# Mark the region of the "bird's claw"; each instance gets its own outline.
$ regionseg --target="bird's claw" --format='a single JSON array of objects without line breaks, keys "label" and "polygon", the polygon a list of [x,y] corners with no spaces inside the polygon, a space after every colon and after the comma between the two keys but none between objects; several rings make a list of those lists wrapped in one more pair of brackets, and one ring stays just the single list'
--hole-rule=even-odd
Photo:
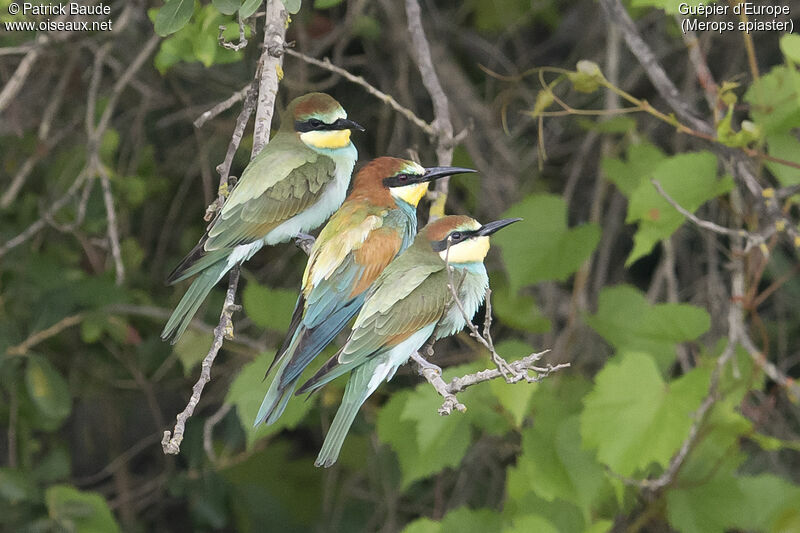
[{"label": "bird's claw", "polygon": [[443,375],[442,374],[442,369],[438,366],[428,361],[417,352],[413,352],[411,356],[414,361],[419,365],[420,369],[419,373],[423,374],[425,370],[431,370],[439,376]]},{"label": "bird's claw", "polygon": [[303,233],[299,233],[295,236],[294,241],[295,245],[302,250],[308,255],[315,242],[315,237],[311,235]]}]

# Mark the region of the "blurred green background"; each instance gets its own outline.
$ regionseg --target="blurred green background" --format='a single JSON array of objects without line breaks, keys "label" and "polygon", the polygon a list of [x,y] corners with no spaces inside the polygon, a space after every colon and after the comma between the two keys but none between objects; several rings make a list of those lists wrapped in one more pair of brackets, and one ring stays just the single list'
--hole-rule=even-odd
[{"label": "blurred green background", "polygon": [[[62,33],[36,39],[33,32],[0,30],[0,478],[0,529],[7,531],[362,531],[407,532],[800,531],[800,412],[795,378],[800,374],[797,194],[800,181],[800,37],[776,32],[681,32],[676,1],[633,0],[623,5],[688,106],[710,129],[703,137],[676,126],[671,103],[663,98],[598,3],[512,0],[420,1],[424,24],[457,132],[469,129],[455,150],[454,164],[479,169],[482,175],[453,177],[446,212],[470,214],[483,221],[507,215],[525,219],[496,236],[487,262],[493,287],[494,335],[499,353],[510,360],[549,348],[545,361],[573,365],[538,384],[485,382],[458,395],[468,412],[439,417],[440,396],[408,366],[364,404],[334,468],[317,470],[312,463],[337,407],[344,382],[340,379],[307,401],[297,397],[276,426],[251,428],[266,387],[262,377],[288,326],[306,256],[291,243],[263,250],[245,266],[234,322],[236,338],[225,343],[177,457],[162,454],[160,440],[190,396],[222,307],[223,283],[213,292],[190,329],[174,347],[159,340],[159,332],[187,284],[166,288],[163,278],[204,232],[203,211],[217,194],[216,166],[224,159],[241,103],[196,129],[192,123],[201,113],[250,86],[261,51],[264,6],[253,0],[110,2],[115,31]],[[298,50],[358,74],[429,122],[433,108],[410,53],[404,3],[388,0],[296,0],[286,37]],[[407,157],[412,149],[426,166],[437,162],[427,135],[364,89],[295,57],[285,56],[278,108],[304,91],[326,91],[334,96],[368,132],[354,137],[362,162],[381,155]],[[434,360],[450,378],[493,366],[488,354],[464,333],[437,344]],[[123,76],[154,34],[159,9],[174,10],[174,32],[159,41],[128,80]],[[656,190],[652,178],[682,207],[716,224],[764,237],[750,240],[693,225]],[[220,24],[226,40],[238,41],[237,12],[247,14],[247,48],[233,52],[217,44]],[[252,144],[252,123],[233,162],[234,176],[247,164]],[[598,78],[638,99],[639,113],[613,111],[634,104],[597,83]],[[10,1],[0,0],[0,23],[49,18],[9,14]],[[113,207],[122,271],[114,262],[109,207]],[[597,74],[575,69],[584,58],[600,66]],[[87,172],[95,146],[102,173]],[[566,69],[566,74],[530,70],[544,65]],[[92,133],[108,117],[98,139]]]}]

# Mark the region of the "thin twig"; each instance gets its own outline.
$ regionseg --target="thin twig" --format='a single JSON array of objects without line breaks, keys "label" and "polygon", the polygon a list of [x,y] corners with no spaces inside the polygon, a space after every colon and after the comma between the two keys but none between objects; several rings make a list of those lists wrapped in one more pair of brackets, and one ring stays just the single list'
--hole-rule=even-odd
[{"label": "thin twig", "polygon": [[194,127],[199,129],[207,122],[227,110],[235,104],[244,99],[251,87],[252,83],[248,83],[245,87],[236,92],[227,99],[217,104],[200,115],[193,123]]},{"label": "thin twig", "polygon": [[291,48],[286,47],[285,53],[298,58],[308,63],[338,74],[348,80],[361,86],[366,89],[368,93],[374,96],[406,118],[432,138],[436,137],[436,132],[432,126],[417,116],[414,112],[398,103],[392,96],[381,91],[373,86],[362,77],[354,75],[342,68],[332,64],[327,57],[322,60],[316,59]]},{"label": "thin twig", "polygon": [[103,194],[104,204],[107,216],[108,230],[107,228],[113,258],[115,266],[115,285],[120,286],[124,283],[125,277],[125,269],[122,259],[119,232],[113,197],[111,191],[110,181],[108,173],[98,156],[94,162],[93,166],[100,178]]},{"label": "thin twig", "polygon": [[[412,56],[418,67],[424,85],[432,100],[434,115],[432,126],[436,134],[436,151],[438,164],[442,166],[451,165],[455,145],[453,135],[454,130],[450,116],[449,102],[440,82],[434,66],[430,48],[422,23],[420,6],[417,0],[405,0],[405,7],[411,43]],[[430,218],[436,218],[444,216],[446,203],[449,187],[449,176],[437,181],[434,192],[431,194],[433,202],[430,209]]]},{"label": "thin twig", "polygon": [[238,51],[246,47],[248,43],[248,41],[245,35],[245,26],[240,14],[238,16],[239,37],[239,41],[236,43],[226,41],[223,34],[226,30],[226,26],[222,25],[219,26],[218,42],[220,46],[229,50]]},{"label": "thin twig", "polygon": [[234,266],[231,270],[229,283],[220,317],[219,325],[214,329],[214,340],[209,351],[202,361],[200,377],[193,387],[193,392],[185,409],[177,415],[173,431],[165,431],[161,440],[162,448],[165,454],[179,454],[187,420],[191,417],[200,400],[204,387],[211,379],[211,370],[214,361],[226,337],[233,337],[232,314],[241,307],[234,304],[235,297],[240,275],[239,266]]}]

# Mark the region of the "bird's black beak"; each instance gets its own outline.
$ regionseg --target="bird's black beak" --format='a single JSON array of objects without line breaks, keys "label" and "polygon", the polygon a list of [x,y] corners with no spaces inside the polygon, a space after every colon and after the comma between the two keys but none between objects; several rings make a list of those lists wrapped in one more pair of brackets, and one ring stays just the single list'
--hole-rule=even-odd
[{"label": "bird's black beak", "polygon": [[340,118],[335,121],[333,125],[336,129],[342,130],[346,129],[357,130],[363,132],[365,131],[365,128],[356,122],[348,119],[344,119]]},{"label": "bird's black beak", "polygon": [[509,225],[522,220],[522,218],[508,218],[491,222],[483,225],[476,231],[476,235],[483,236],[488,236]]},{"label": "bird's black beak", "polygon": [[419,180],[421,182],[430,182],[451,175],[463,173],[473,173],[477,172],[476,170],[458,167],[434,167],[426,168],[424,173]]}]

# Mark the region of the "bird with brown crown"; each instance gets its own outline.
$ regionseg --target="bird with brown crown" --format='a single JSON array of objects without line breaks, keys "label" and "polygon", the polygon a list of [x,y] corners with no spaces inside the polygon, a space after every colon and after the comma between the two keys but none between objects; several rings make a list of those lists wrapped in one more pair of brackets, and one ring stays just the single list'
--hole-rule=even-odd
[{"label": "bird with brown crown", "polygon": [[167,278],[169,284],[197,275],[170,317],[161,334],[162,339],[172,338],[173,344],[180,337],[210,291],[232,267],[249,259],[263,246],[285,242],[300,234],[318,228],[343,203],[357,156],[357,151],[350,139],[352,129],[364,131],[361,126],[347,118],[347,113],[335,99],[324,93],[310,93],[292,100],[283,114],[279,131],[243,171],[242,176],[200,241]]},{"label": "bird with brown crown", "polygon": [[391,157],[381,157],[369,163],[355,176],[352,190],[343,204],[322,230],[311,251],[289,331],[270,368],[277,367],[276,374],[267,392],[255,421],[255,425],[265,422],[271,424],[279,418],[292,394],[302,372],[348,323],[361,308],[368,289],[389,263],[412,242],[417,229],[416,209],[431,181],[454,174],[475,171],[456,167],[440,167],[424,168],[415,162]]},{"label": "bird with brown crown", "polygon": [[[455,334],[467,325],[466,317],[471,318],[483,302],[489,282],[483,261],[489,249],[489,235],[521,219],[504,219],[482,225],[472,218],[465,216],[447,216],[429,223],[416,237],[412,245],[387,266],[371,287],[342,349],[333,357],[308,381],[298,389],[297,394],[313,391],[341,375],[350,372],[341,405],[331,425],[315,464],[326,467],[335,463],[344,440],[359,408],[384,380],[391,379],[399,366],[403,364],[433,335],[438,339]],[[449,286],[452,278],[461,306],[451,305],[452,295]],[[448,264],[454,271],[448,274]]]}]

